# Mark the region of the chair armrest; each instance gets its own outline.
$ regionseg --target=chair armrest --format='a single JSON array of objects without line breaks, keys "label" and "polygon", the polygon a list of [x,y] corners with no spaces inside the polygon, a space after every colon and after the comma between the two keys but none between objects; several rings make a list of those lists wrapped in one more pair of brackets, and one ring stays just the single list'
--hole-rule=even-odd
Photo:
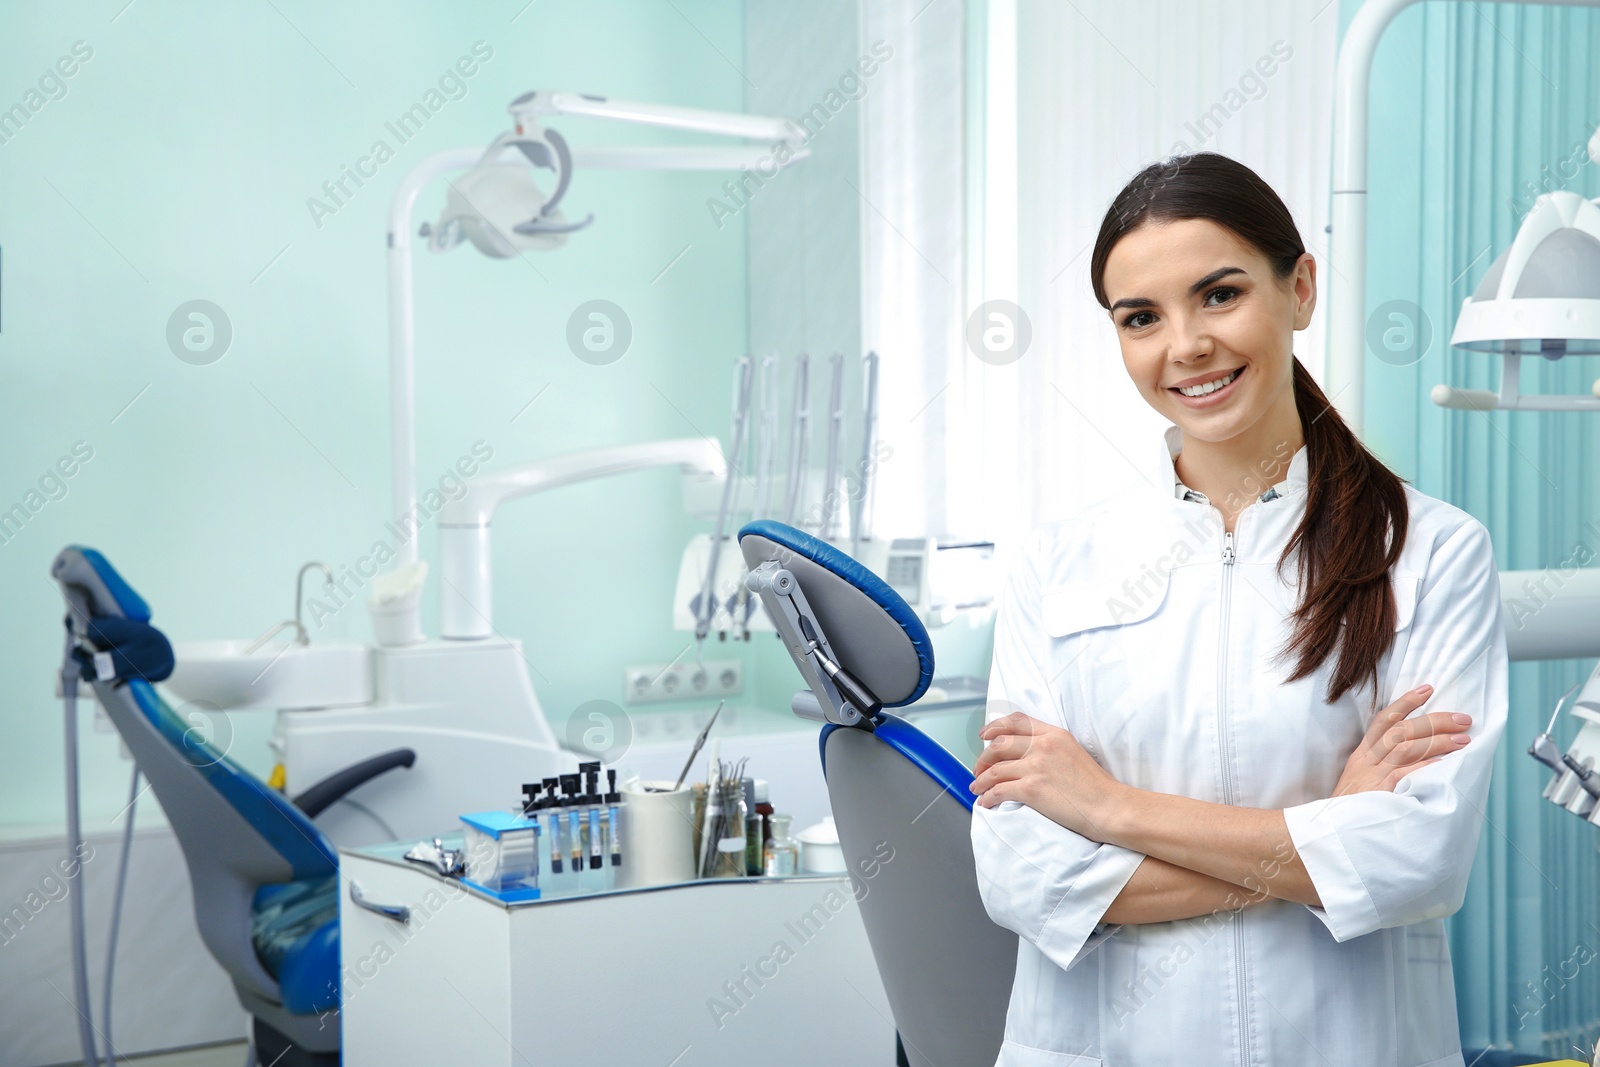
[{"label": "chair armrest", "polygon": [[334,803],[371,779],[398,767],[410,768],[415,763],[415,752],[408,748],[399,748],[370,758],[335,772],[310,787],[291,800],[308,818],[314,818]]}]

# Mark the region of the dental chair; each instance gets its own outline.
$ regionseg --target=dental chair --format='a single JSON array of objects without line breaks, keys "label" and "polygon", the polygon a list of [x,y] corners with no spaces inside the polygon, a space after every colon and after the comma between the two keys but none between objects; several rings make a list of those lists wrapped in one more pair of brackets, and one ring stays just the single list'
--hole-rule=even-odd
[{"label": "dental chair", "polygon": [[885,581],[833,546],[785,524],[760,519],[738,533],[749,587],[758,595],[809,688],[795,695],[792,706],[799,716],[823,722],[819,745],[835,823],[862,918],[901,1042],[902,1061],[914,1067],[992,1064],[999,1054],[1016,962],[1017,937],[989,919],[979,894],[970,834],[973,774],[962,762],[907,721],[883,709],[911,704],[927,690],[935,670],[931,643],[921,620]]},{"label": "dental chair", "polygon": [[[339,1063],[340,967],[336,852],[311,819],[355,788],[390,769],[412,766],[414,753],[401,748],[337,772],[290,801],[227,758],[163,701],[152,684],[171,674],[172,654],[165,637],[148,623],[152,614],[143,600],[97,551],[71,545],[59,554],[50,569],[67,603],[68,654],[77,671],[64,670],[63,684],[71,707],[69,672],[88,682],[159,800],[183,852],[190,873],[198,929],[209,951],[232,979],[239,1001],[252,1018],[253,1055],[263,1067],[330,1067]],[[70,814],[76,815],[75,791],[69,798]]]}]

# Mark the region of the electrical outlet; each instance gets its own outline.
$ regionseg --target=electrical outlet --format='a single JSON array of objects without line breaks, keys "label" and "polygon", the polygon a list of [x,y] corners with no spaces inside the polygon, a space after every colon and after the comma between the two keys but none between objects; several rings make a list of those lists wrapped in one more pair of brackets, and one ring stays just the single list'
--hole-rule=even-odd
[{"label": "electrical outlet", "polygon": [[742,694],[742,660],[731,659],[707,661],[703,664],[682,661],[667,665],[647,665],[624,668],[624,701],[630,704],[732,698]]}]

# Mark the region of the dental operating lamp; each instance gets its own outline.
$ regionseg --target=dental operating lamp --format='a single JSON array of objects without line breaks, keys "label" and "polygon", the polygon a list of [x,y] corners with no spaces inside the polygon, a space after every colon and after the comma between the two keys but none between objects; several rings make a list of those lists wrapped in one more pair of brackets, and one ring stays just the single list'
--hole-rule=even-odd
[{"label": "dental operating lamp", "polygon": [[[593,222],[593,216],[571,223],[559,210],[575,173],[590,169],[730,171],[779,169],[808,156],[799,129],[785,119],[616,100],[587,94],[537,91],[521,95],[508,106],[514,127],[483,148],[457,147],[428,156],[403,177],[391,201],[387,239],[390,371],[390,434],[393,508],[397,522],[415,528],[420,525],[416,479],[413,255],[414,211],[419,193],[438,177],[461,170],[469,173],[452,181],[444,220],[421,231],[436,252],[467,239],[487,254],[503,258],[556,247]],[[489,606],[488,516],[500,502],[554,486],[648,466],[677,465],[689,471],[720,477],[725,466],[710,457],[714,444],[676,441],[594,450],[479,477],[482,486],[449,508],[441,533],[441,570],[447,581],[464,583],[445,590],[441,605],[446,637],[476,639],[493,632]],[[606,120],[755,141],[739,145],[680,145],[573,148],[545,121],[565,117]],[[417,563],[417,540],[412,535],[399,547],[396,570]],[[553,172],[553,191],[546,197],[531,181],[532,170]],[[525,210],[526,217],[512,223],[504,213]],[[410,632],[420,633],[415,606]]]},{"label": "dental operating lamp", "polygon": [[[1330,286],[1336,297],[1330,309],[1327,391],[1335,407],[1358,437],[1363,434],[1365,345],[1369,103],[1372,64],[1380,40],[1397,15],[1420,0],[1367,0],[1354,15],[1341,41],[1335,69],[1332,162],[1332,235]],[[1510,3],[1574,7],[1600,7],[1600,0],[1506,0]],[[1600,140],[1590,142],[1591,150],[1600,147]]]},{"label": "dental operating lamp", "polygon": [[[1495,392],[1436,385],[1429,396],[1439,406],[1459,410],[1600,411],[1600,380],[1594,384],[1592,397],[1522,394],[1520,387],[1521,360],[1536,356],[1553,361],[1569,355],[1600,355],[1600,204],[1566,190],[1539,195],[1510,246],[1494,260],[1472,294],[1464,300],[1450,341],[1456,347],[1502,357],[1500,388]],[[1371,66],[1378,42],[1395,15],[1418,0],[1369,0],[1357,12],[1345,34],[1336,65],[1333,164],[1333,274],[1336,299],[1331,312],[1328,392],[1354,431],[1361,434],[1363,410],[1368,101]],[[1600,654],[1600,568],[1565,566],[1553,569],[1499,572],[1510,660],[1590,658]],[[1600,669],[1558,699],[1545,730],[1535,738],[1527,754],[1555,773],[1542,790],[1545,799],[1600,826]],[[1564,753],[1553,736],[1563,707],[1576,694],[1568,714],[1579,722],[1579,732]],[[1600,7],[1600,0],[1546,0],[1553,5]],[[1589,157],[1600,163],[1600,130],[1588,142]],[[1347,279],[1347,292],[1336,279]]]},{"label": "dental operating lamp", "polygon": [[[1518,368],[1527,355],[1587,354],[1600,318],[1594,299],[1600,297],[1600,278],[1588,277],[1589,291],[1551,286],[1539,261],[1597,262],[1584,243],[1600,236],[1595,204],[1570,193],[1544,195],[1525,221],[1516,241],[1497,261],[1464,306],[1452,343],[1502,354],[1503,375],[1499,394],[1440,386],[1433,391],[1434,402],[1457,409],[1600,410],[1600,402],[1588,397],[1537,397],[1520,395]],[[1336,61],[1332,153],[1332,227],[1327,394],[1353,431],[1363,437],[1364,415],[1369,96],[1373,59],[1382,36],[1398,14],[1420,0],[1368,0],[1356,12],[1344,34]],[[1600,657],[1600,567],[1568,567],[1564,569],[1501,571],[1499,577],[1507,618],[1508,652],[1512,660]],[[1600,8],[1600,0],[1507,0],[1511,3]],[[1589,141],[1590,156],[1600,162],[1600,133]],[[1540,247],[1559,230],[1568,230],[1550,250]],[[1531,314],[1537,307],[1542,323],[1535,334]],[[1526,298],[1517,292],[1524,282],[1531,283]],[[1520,606],[1532,602],[1538,610],[1521,612]],[[1567,278],[1555,283],[1582,284],[1582,279]]]}]

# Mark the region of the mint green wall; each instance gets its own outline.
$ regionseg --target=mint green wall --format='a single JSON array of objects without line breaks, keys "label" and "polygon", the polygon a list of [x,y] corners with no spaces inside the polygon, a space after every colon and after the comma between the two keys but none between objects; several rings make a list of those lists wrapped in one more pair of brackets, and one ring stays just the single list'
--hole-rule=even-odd
[{"label": "mint green wall", "polygon": [[[1586,545],[1591,566],[1600,558],[1600,494],[1595,490],[1600,421],[1587,414],[1453,412],[1433,406],[1426,393],[1437,382],[1492,390],[1498,380],[1498,360],[1448,348],[1458,306],[1513,237],[1536,193],[1563,187],[1592,198],[1600,193],[1600,169],[1582,150],[1600,118],[1600,12],[1506,5],[1424,3],[1401,14],[1380,44],[1372,80],[1367,308],[1400,298],[1421,305],[1433,331],[1433,344],[1419,363],[1402,369],[1368,356],[1366,399],[1367,442],[1417,488],[1463,507],[1490,527],[1502,570],[1555,566]],[[1524,753],[1562,691],[1588,674],[1592,660],[1512,665],[1510,721],[1501,750],[1476,869],[1465,907],[1451,922],[1463,1041],[1568,1057],[1600,1036],[1600,883],[1597,877],[1596,830],[1540,799],[1548,773]],[[1600,367],[1593,359],[1571,358],[1550,366],[1524,360],[1523,391],[1587,395]],[[1360,4],[1341,0],[1341,16],[1346,23]]]},{"label": "mint green wall", "polygon": [[[485,144],[507,125],[506,102],[529,88],[559,88],[733,111],[744,109],[743,16],[738,0],[507,0],[466,5],[395,3],[158,4],[111,0],[69,7],[12,8],[0,20],[0,109],[10,108],[78,40],[93,54],[0,148],[0,240],[4,265],[0,328],[0,510],[19,503],[75,441],[87,441],[94,457],[0,549],[6,742],[0,749],[0,824],[61,822],[61,713],[50,692],[62,611],[46,568],[66,542],[98,546],[146,596],[172,638],[252,637],[288,614],[301,562],[354,563],[382,533],[390,511],[384,239],[388,199],[406,169],[437,148]],[[746,346],[744,219],[716,228],[703,206],[724,175],[580,173],[564,206],[598,221],[561,251],[496,262],[467,247],[417,260],[418,479],[430,482],[481,439],[499,467],[567,450],[675,436],[727,434],[729,365]],[[697,525],[681,513],[677,475],[663,470],[563,490],[512,505],[495,522],[497,625],[525,642],[535,687],[558,731],[568,712],[589,698],[620,700],[623,665],[672,660],[687,640],[670,629],[670,599],[680,551]],[[634,343],[621,362],[598,368],[576,360],[563,340],[568,313],[589,298],[612,299],[632,317]],[[223,307],[235,332],[226,356],[208,367],[181,363],[165,344],[166,319],[179,304],[202,297]],[[128,772],[114,736],[86,731],[85,817],[105,820],[122,807]],[[403,146],[384,129],[479,40],[493,55]],[[318,227],[305,202],[383,137],[397,154]],[[578,119],[554,124],[576,144],[665,142],[672,135]],[[264,772],[271,713],[236,715],[234,755]],[[365,609],[339,614],[316,638],[366,639]],[[422,194],[419,220],[438,216],[443,182]],[[432,578],[425,619],[433,628],[438,577]]]}]

